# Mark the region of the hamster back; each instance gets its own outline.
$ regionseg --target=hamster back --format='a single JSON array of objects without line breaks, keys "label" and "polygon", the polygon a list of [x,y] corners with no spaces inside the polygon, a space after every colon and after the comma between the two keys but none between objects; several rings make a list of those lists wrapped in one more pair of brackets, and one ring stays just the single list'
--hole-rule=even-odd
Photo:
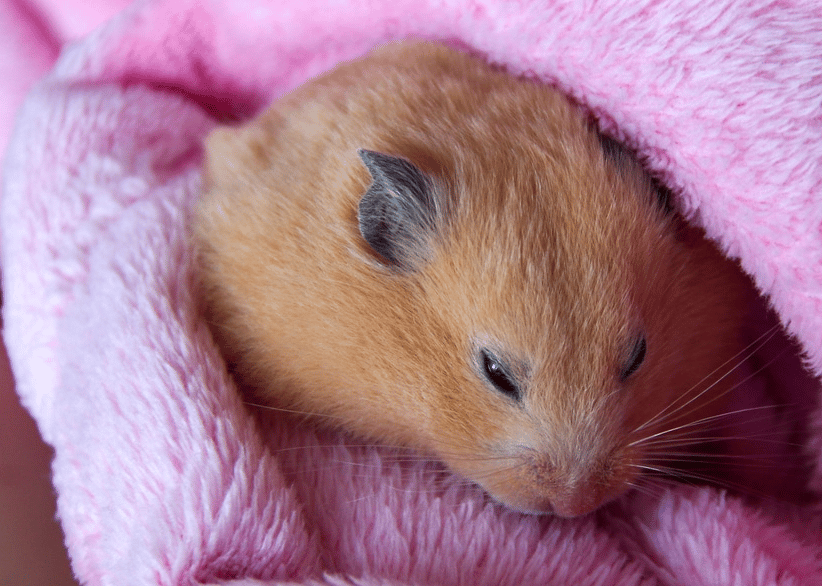
[{"label": "hamster back", "polygon": [[304,85],[244,126],[218,129],[207,139],[204,195],[196,213],[195,231],[208,314],[216,339],[240,381],[270,405],[330,416],[359,436],[431,454],[505,504],[519,510],[573,516],[588,513],[643,481],[643,472],[654,468],[653,438],[722,410],[724,394],[735,381],[724,366],[739,350],[739,307],[744,305],[744,277],[714,247],[662,205],[651,182],[634,161],[595,133],[584,113],[556,91],[532,81],[516,78],[472,56],[436,45],[411,43],[386,46]]}]

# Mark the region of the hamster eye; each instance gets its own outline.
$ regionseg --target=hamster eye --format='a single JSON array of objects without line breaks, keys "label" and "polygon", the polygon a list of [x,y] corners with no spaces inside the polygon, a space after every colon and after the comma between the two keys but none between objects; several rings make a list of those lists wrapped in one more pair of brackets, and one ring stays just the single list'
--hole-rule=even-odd
[{"label": "hamster eye", "polygon": [[501,393],[518,401],[521,399],[521,391],[519,386],[507,372],[499,360],[486,350],[481,350],[481,364],[483,372],[488,381]]},{"label": "hamster eye", "polygon": [[624,381],[639,369],[645,358],[647,348],[647,344],[644,337],[640,337],[636,342],[629,358],[626,362],[620,374],[620,380]]}]

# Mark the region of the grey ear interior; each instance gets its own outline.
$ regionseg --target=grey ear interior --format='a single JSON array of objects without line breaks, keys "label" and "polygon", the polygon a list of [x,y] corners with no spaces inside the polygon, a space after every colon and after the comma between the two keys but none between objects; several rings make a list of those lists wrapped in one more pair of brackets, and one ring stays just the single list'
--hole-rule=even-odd
[{"label": "grey ear interior", "polygon": [[389,263],[406,270],[412,269],[425,258],[430,240],[436,226],[437,214],[433,183],[425,173],[406,159],[360,148],[358,153],[372,177],[372,182],[359,203],[358,218],[360,232],[369,245]]}]

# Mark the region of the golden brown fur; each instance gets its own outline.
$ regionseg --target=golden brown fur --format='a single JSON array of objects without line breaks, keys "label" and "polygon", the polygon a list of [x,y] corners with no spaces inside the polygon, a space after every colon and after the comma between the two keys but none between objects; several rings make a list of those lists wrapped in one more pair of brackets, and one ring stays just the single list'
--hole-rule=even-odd
[{"label": "golden brown fur", "polygon": [[[719,410],[730,377],[679,414],[638,429],[669,406],[683,404],[719,376],[711,374],[738,351],[739,307],[744,304],[744,278],[700,234],[660,208],[649,180],[632,160],[608,157],[582,112],[556,91],[491,68],[477,58],[432,45],[390,45],[304,85],[242,128],[218,130],[208,138],[205,192],[195,227],[208,306],[218,340],[242,381],[275,406],[340,417],[345,428],[376,441],[406,445],[434,455],[508,505],[526,511],[550,511],[569,516],[586,513],[635,485],[646,455],[639,439]],[[443,213],[428,259],[413,271],[396,271],[375,254],[358,230],[357,205],[372,180],[356,153],[361,147],[403,157],[438,179]],[[520,404],[497,392],[477,373],[476,348],[488,346],[515,358],[527,383]],[[619,372],[638,334],[647,338],[647,359],[634,374],[621,382]]]}]

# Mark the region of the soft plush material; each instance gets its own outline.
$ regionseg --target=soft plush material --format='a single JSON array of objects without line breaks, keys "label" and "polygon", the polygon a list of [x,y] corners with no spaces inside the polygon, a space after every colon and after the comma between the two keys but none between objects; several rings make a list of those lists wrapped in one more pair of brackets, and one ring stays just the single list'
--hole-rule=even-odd
[{"label": "soft plush material", "polygon": [[43,76],[54,63],[62,46],[66,43],[78,39],[125,7],[130,0],[0,0],[0,94],[3,98],[0,104],[0,155],[5,150],[13,123],[14,115],[27,91],[36,80]]},{"label": "soft plush material", "polygon": [[[74,571],[84,585],[133,584],[533,585],[789,585],[822,584],[822,500],[765,501],[701,486],[676,485],[655,495],[636,494],[587,518],[572,520],[516,514],[430,463],[278,415],[256,418],[237,392],[196,308],[187,212],[199,193],[202,138],[218,123],[243,119],[307,79],[384,41],[409,37],[438,39],[473,48],[493,61],[557,86],[591,109],[605,131],[630,144],[676,196],[676,205],[749,270],[803,350],[809,373],[822,374],[822,13],[813,3],[723,0],[506,1],[502,0],[280,0],[140,1],[95,33],[65,50],[54,69],[30,94],[23,107],[5,160],[1,226],[5,335],[21,398],[56,452],[53,469],[59,511]],[[777,361],[768,376],[753,377],[739,404],[765,407],[767,423],[781,426],[779,404],[806,418],[807,432],[792,456],[809,459],[809,480],[788,464],[771,472],[822,490],[822,431],[816,384]]]}]

